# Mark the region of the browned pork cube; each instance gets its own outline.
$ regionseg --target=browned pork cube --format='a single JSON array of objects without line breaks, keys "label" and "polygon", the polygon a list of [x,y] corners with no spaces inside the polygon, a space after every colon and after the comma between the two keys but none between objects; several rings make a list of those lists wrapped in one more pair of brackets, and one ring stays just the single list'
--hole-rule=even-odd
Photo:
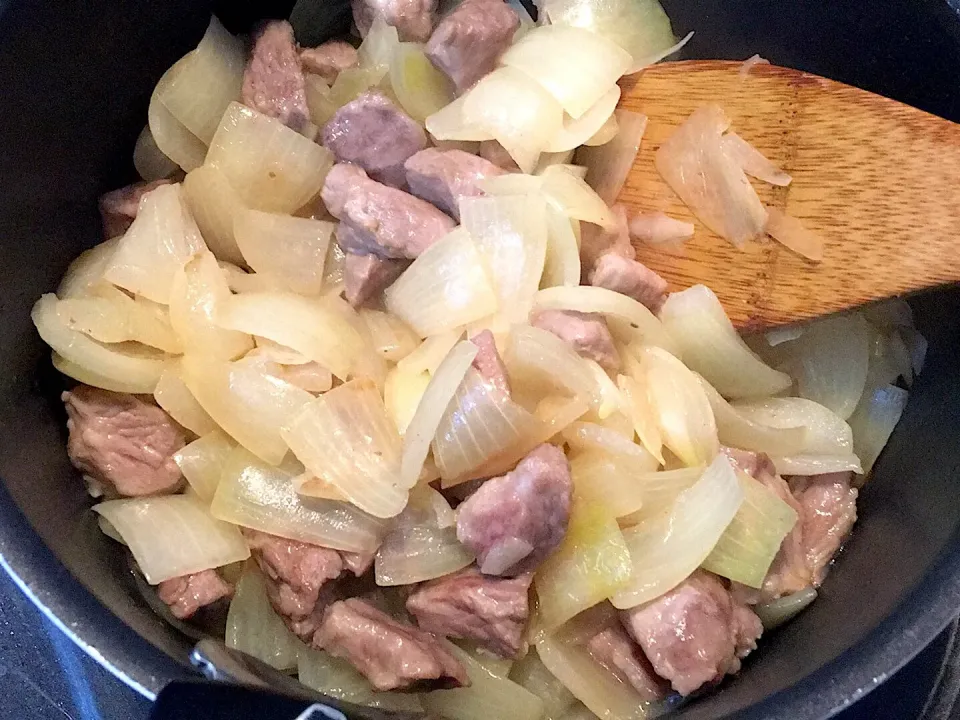
[{"label": "browned pork cube", "polygon": [[669,685],[656,675],[642,650],[626,633],[622,628],[616,626],[602,630],[588,641],[587,648],[593,658],[605,668],[623,682],[633,687],[643,700],[649,702],[659,700],[669,694]]},{"label": "browned pork cube", "polygon": [[264,25],[257,36],[244,73],[241,95],[242,102],[249,107],[278,120],[298,132],[304,131],[309,122],[309,112],[306,101],[305,84],[300,57],[297,48],[292,27],[286,20],[273,20]]},{"label": "browned pork cube", "polygon": [[459,204],[461,198],[483,195],[478,182],[487,178],[503,174],[503,170],[487,160],[472,154],[458,150],[440,150],[433,148],[428,148],[413,155],[405,162],[406,178],[409,192],[429,202],[455,219],[460,219]]},{"label": "browned pork cube", "polygon": [[530,320],[532,326],[551,332],[572,347],[579,355],[595,361],[602,367],[609,370],[617,370],[620,365],[620,359],[607,324],[602,315],[559,310],[544,310],[535,313]]},{"label": "browned pork cube", "polygon": [[609,252],[601,255],[589,276],[590,283],[595,286],[602,287],[631,297],[644,305],[655,314],[659,312],[667,296],[668,284],[662,277],[638,261],[624,257],[614,252]]},{"label": "browned pork cube", "polygon": [[366,37],[375,17],[382,16],[388,25],[396,27],[400,40],[406,42],[424,42],[429,38],[435,22],[438,0],[351,0],[351,4],[354,21],[362,37]]},{"label": "browned pork cube", "polygon": [[330,40],[317,47],[311,48],[304,48],[300,50],[300,58],[303,70],[318,75],[331,85],[343,70],[357,66],[359,61],[356,48],[344,41],[338,40]]},{"label": "browned pork cube", "polygon": [[157,588],[158,597],[170,608],[172,614],[179,619],[189,619],[201,608],[234,594],[232,586],[225,582],[214,568],[202,571],[174,578],[161,582]]},{"label": "browned pork cube", "polygon": [[480,374],[488,385],[492,386],[505,396],[510,397],[510,387],[506,369],[497,349],[494,337],[491,331],[484,330],[477,333],[470,338],[471,342],[478,347],[478,352],[473,362],[473,366]]},{"label": "browned pork cube", "polygon": [[359,255],[348,253],[345,258],[344,273],[344,279],[345,299],[354,307],[360,307],[395,281],[408,265],[405,261],[382,258],[375,254]]}]

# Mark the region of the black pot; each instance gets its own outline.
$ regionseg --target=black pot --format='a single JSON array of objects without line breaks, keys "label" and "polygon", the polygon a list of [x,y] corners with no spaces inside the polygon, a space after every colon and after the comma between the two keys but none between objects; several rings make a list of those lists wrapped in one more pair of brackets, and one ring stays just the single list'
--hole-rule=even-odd
[{"label": "black pot", "polygon": [[[212,3],[193,0],[85,0],[71,3],[27,0],[0,4],[0,290],[0,478],[0,560],[33,600],[86,650],[121,679],[151,697],[170,680],[192,676],[187,659],[191,642],[163,623],[139,598],[122,557],[97,528],[81,483],[66,461],[63,411],[57,397],[62,386],[28,317],[36,297],[53,289],[70,260],[101,237],[95,198],[131,178],[130,149],[145,120],[149,92],[165,68],[200,40]],[[863,491],[856,531],[813,607],[785,628],[766,637],[740,676],[680,713],[687,718],[826,718],[872,689],[914,656],[945,626],[960,605],[960,492],[956,491],[960,470],[960,377],[958,295],[947,291],[915,299],[918,322],[930,341],[929,362],[870,485]],[[711,0],[664,0],[679,33],[697,30],[687,56],[741,59],[758,52],[773,62],[840,79],[960,121],[960,23],[955,0]],[[235,29],[257,15],[285,16],[290,5],[264,8],[235,0],[220,7]]]}]

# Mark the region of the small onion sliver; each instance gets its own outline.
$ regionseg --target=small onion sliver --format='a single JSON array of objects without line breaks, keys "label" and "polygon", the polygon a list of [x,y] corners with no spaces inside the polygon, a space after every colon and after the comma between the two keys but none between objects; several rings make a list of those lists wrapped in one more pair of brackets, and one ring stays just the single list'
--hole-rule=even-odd
[{"label": "small onion sliver", "polygon": [[770,236],[789,249],[810,260],[817,262],[822,261],[824,254],[824,241],[820,236],[806,228],[800,220],[774,207],[767,207],[767,221],[765,230]]},{"label": "small onion sliver", "polygon": [[[565,114],[563,125],[546,147],[546,152],[555,153],[571,151],[584,144],[599,145],[613,139],[617,131],[616,117],[614,111],[621,95],[620,86],[614,85],[602,96],[578,119],[574,119]],[[607,126],[613,118],[613,134],[608,138],[599,142],[594,142],[598,133]]]},{"label": "small onion sliver", "polygon": [[617,135],[608,143],[593,147],[582,147],[577,151],[576,158],[577,162],[587,167],[586,181],[609,206],[615,203],[638,154],[648,121],[647,116],[627,110],[615,110],[618,129]]},{"label": "small onion sliver", "polygon": [[734,132],[728,132],[722,138],[721,142],[724,152],[736,161],[747,174],[769,184],[784,187],[790,184],[792,180],[791,176],[779,168],[752,145]]},{"label": "small onion sliver", "polygon": [[400,526],[387,536],[378,550],[375,560],[375,577],[377,586],[388,586],[409,585],[430,580],[450,574],[470,565],[476,558],[457,539],[455,527],[438,528],[417,525],[408,527]]}]

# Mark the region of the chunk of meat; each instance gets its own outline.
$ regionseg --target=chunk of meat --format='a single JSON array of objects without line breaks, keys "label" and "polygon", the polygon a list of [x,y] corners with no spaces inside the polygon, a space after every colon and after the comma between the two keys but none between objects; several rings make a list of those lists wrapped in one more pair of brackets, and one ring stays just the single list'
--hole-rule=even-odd
[{"label": "chunk of meat", "polygon": [[300,50],[300,58],[303,70],[310,73],[318,75],[325,80],[328,84],[332,85],[341,71],[357,66],[359,62],[357,50],[350,44],[341,40],[331,40],[313,48],[304,48]]},{"label": "chunk of meat", "polygon": [[344,563],[339,553],[331,549],[283,538],[245,527],[242,531],[253,556],[264,575],[267,593],[272,606],[288,627],[305,642],[309,642],[319,626],[327,605],[334,600],[334,589],[330,581],[337,579],[343,571]]},{"label": "chunk of meat", "polygon": [[426,136],[423,128],[381,93],[368,90],[340,108],[323,128],[323,145],[333,152],[339,162],[352,163],[360,167],[373,179],[396,188],[405,189],[407,182],[404,164],[406,160],[426,146]]},{"label": "chunk of meat", "polygon": [[480,569],[485,574],[513,576],[532,571],[559,546],[567,530],[573,489],[568,462],[562,450],[550,444],[542,444],[532,451],[510,472],[503,476],[489,480],[458,507],[457,538],[476,555]]},{"label": "chunk of meat", "polygon": [[362,169],[353,164],[341,163],[334,166],[328,174],[321,192],[323,201],[332,215],[341,221],[337,230],[337,241],[345,252],[357,254],[373,254],[387,258],[414,258],[450,231],[455,225],[453,220],[428,203],[405,192],[371,180]]},{"label": "chunk of meat", "polygon": [[579,355],[594,360],[604,368],[610,370],[617,370],[620,365],[620,359],[611,334],[604,318],[597,314],[558,310],[542,310],[533,314],[530,319],[530,325],[551,332],[572,347]]},{"label": "chunk of meat", "polygon": [[478,184],[481,180],[503,174],[502,169],[485,159],[460,150],[439,150],[432,147],[413,154],[405,163],[406,177],[409,192],[429,202],[455,219],[460,220],[459,202],[462,197],[479,196],[483,194]]},{"label": "chunk of meat", "polygon": [[483,647],[504,658],[515,658],[521,650],[523,633],[529,616],[528,590],[532,580],[530,572],[512,579],[484,576],[473,566],[462,571],[426,583],[407,599],[406,608],[416,618],[418,626],[425,631],[438,635],[475,641]]},{"label": "chunk of meat", "polygon": [[588,641],[587,648],[594,660],[623,682],[633,687],[644,701],[650,702],[665,698],[669,693],[669,687],[662,679],[658,677],[640,647],[634,643],[621,627],[614,626],[601,631]]},{"label": "chunk of meat", "polygon": [[716,576],[698,570],[678,586],[652,602],[621,612],[621,621],[630,635],[641,647],[658,675],[670,681],[674,690],[684,695],[690,694],[705,684],[719,681],[724,675],[738,672],[743,658],[753,650],[762,632],[760,620],[749,608],[735,603],[730,593]]},{"label": "chunk of meat", "polygon": [[168,606],[175,617],[181,619],[189,619],[201,608],[233,594],[233,587],[225,582],[213,568],[203,571],[174,578],[161,582],[157,588],[158,598]]},{"label": "chunk of meat", "polygon": [[377,552],[358,553],[339,551],[345,568],[355,575],[354,576],[359,577],[365,574],[373,564]]},{"label": "chunk of meat", "polygon": [[359,255],[348,253],[345,257],[344,272],[345,298],[354,307],[360,307],[373,297],[377,295],[396,280],[407,267],[407,263],[400,260],[382,258],[375,254]]},{"label": "chunk of meat", "polygon": [[626,210],[622,205],[616,204],[612,208],[617,220],[617,228],[610,232],[599,226],[583,222],[582,227],[580,253],[582,261],[583,280],[586,280],[601,256],[608,253],[612,253],[621,257],[631,260],[635,259],[636,254],[630,239]]},{"label": "chunk of meat", "polygon": [[789,481],[800,507],[803,545],[814,587],[818,587],[825,578],[831,561],[850,532],[857,518],[856,509],[857,489],[851,486],[853,472],[842,472],[806,477],[794,477]]},{"label": "chunk of meat", "polygon": [[435,24],[438,0],[350,0],[354,22],[362,37],[366,37],[375,17],[382,16],[387,24],[396,27],[400,41],[427,42]]},{"label": "chunk of meat", "polygon": [[298,132],[303,131],[309,123],[310,116],[306,101],[305,83],[300,59],[291,25],[286,20],[273,20],[263,26],[256,38],[251,55],[244,72],[241,94],[242,102],[249,107],[278,120]]},{"label": "chunk of meat", "polygon": [[159,186],[172,183],[167,178],[150,182],[138,182],[106,193],[99,198],[99,206],[105,238],[109,239],[124,234],[136,217],[142,197]]},{"label": "chunk of meat", "polygon": [[662,277],[638,261],[623,257],[613,251],[601,255],[589,276],[589,280],[592,285],[605,288],[631,297],[644,305],[654,313],[658,313],[666,299],[668,284]]},{"label": "chunk of meat", "polygon": [[432,635],[412,626],[399,623],[386,614],[360,599],[352,598],[331,605],[325,613],[322,625],[314,638],[314,645],[337,657],[345,659],[367,678],[376,690],[413,689],[420,690],[450,688],[468,686],[469,682],[465,669],[453,655]]},{"label": "chunk of meat", "polygon": [[479,150],[479,156],[507,172],[520,172],[519,167],[513,158],[505,148],[497,140],[488,140],[480,143]]},{"label": "chunk of meat", "polygon": [[180,485],[182,474],[172,455],[185,445],[184,432],[163,410],[132,395],[112,392],[83,385],[62,394],[68,418],[67,425],[69,435],[67,451],[74,466],[100,484],[114,488],[120,495],[130,497],[172,493]]},{"label": "chunk of meat", "polygon": [[477,333],[470,338],[471,342],[478,347],[478,352],[473,362],[474,367],[488,384],[493,386],[502,394],[509,397],[510,393],[510,388],[506,369],[497,349],[494,337],[490,330],[484,330]]},{"label": "chunk of meat", "polygon": [[426,45],[426,55],[434,66],[450,78],[458,92],[463,92],[495,68],[498,58],[510,44],[519,25],[519,15],[502,0],[465,0],[438,24]]}]

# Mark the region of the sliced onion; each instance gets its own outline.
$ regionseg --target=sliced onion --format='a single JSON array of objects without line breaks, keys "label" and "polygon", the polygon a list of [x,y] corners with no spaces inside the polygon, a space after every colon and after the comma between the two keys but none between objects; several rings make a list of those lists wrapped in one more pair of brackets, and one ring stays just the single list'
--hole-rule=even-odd
[{"label": "sliced onion", "polygon": [[278,285],[278,281],[274,278],[254,273],[249,273],[230,263],[220,262],[220,266],[226,276],[229,288],[233,293],[240,294],[255,292],[268,292],[282,290]]},{"label": "sliced onion", "polygon": [[119,236],[101,243],[82,253],[70,264],[59,285],[56,294],[61,299],[87,296],[92,294],[105,283],[103,279],[103,274],[110,262],[120,241]]},{"label": "sliced onion", "polygon": [[386,530],[384,523],[347,503],[316,499],[305,502],[296,493],[291,479],[302,472],[303,466],[290,456],[278,466],[268,465],[242,447],[237,447],[226,461],[211,507],[212,514],[221,520],[298,541],[349,552],[372,553],[379,545]]},{"label": "sliced onion", "polygon": [[543,191],[549,201],[570,218],[599,225],[610,231],[617,229],[617,217],[610,208],[580,175],[579,171],[573,173],[568,170],[569,166],[550,166],[543,172]]},{"label": "sliced onion", "polygon": [[237,103],[231,102],[211,143],[206,162],[221,170],[246,206],[273,212],[292,212],[304,206],[319,193],[326,175],[334,160],[331,152],[276,120]]},{"label": "sliced onion", "polygon": [[869,473],[899,421],[910,394],[906,391],[891,384],[875,388],[867,389],[850,419],[850,426],[853,432],[855,453],[861,461],[863,474]]},{"label": "sliced onion", "polygon": [[182,379],[199,403],[218,425],[239,443],[268,463],[280,463],[287,451],[287,446],[281,436],[280,429],[313,397],[305,391],[268,374],[249,361],[225,362],[188,354],[182,359]]},{"label": "sliced onion", "polygon": [[541,175],[550,166],[565,164],[569,165],[573,161],[574,151],[569,150],[560,152],[545,152],[541,154],[534,172],[535,175]]},{"label": "sliced onion", "polygon": [[388,369],[387,362],[383,356],[375,350],[372,337],[366,324],[355,309],[340,296],[328,296],[321,299],[323,304],[330,307],[348,322],[361,342],[353,358],[353,364],[350,374],[350,378],[366,378],[375,382],[378,389],[382,390]]},{"label": "sliced onion", "polygon": [[375,561],[375,577],[378,586],[409,585],[441,577],[462,569],[473,563],[475,558],[457,539],[455,526],[441,529],[418,525],[410,527],[400,526],[388,535],[379,549]]},{"label": "sliced onion", "polygon": [[223,431],[215,430],[190,443],[175,453],[173,457],[187,481],[199,497],[206,502],[211,501],[214,495],[227,459],[237,445]]},{"label": "sliced onion", "polygon": [[724,152],[734,159],[747,174],[769,184],[786,187],[792,180],[791,176],[779,168],[748,142],[734,132],[728,132],[723,136],[721,141]]},{"label": "sliced onion", "polygon": [[659,148],[655,156],[657,170],[667,183],[706,226],[738,247],[747,241],[758,237],[764,232],[767,221],[767,212],[739,164],[723,150],[722,134],[729,126],[729,120],[719,106],[707,105],[696,110]]},{"label": "sliced onion", "polygon": [[256,273],[275,278],[279,286],[304,295],[319,295],[323,287],[324,265],[332,235],[336,227],[336,223],[252,210],[243,210],[234,216],[234,235],[245,260]]},{"label": "sliced onion", "polygon": [[756,605],[753,610],[761,620],[765,631],[770,631],[784,624],[808,607],[817,597],[817,592],[812,586],[797,592],[766,603]]},{"label": "sliced onion", "polygon": [[330,697],[360,706],[378,708],[391,714],[398,713],[411,713],[422,715],[423,708],[418,695],[400,692],[376,692],[367,680],[347,661],[333,656],[323,651],[300,645],[299,649],[298,676],[301,683]]},{"label": "sliced onion", "polygon": [[660,313],[663,326],[680,347],[684,361],[690,368],[700,374],[723,396],[729,398],[759,397],[776,394],[790,387],[793,382],[788,375],[768,367],[743,341],[733,327],[715,294],[704,286],[698,285],[669,296]]},{"label": "sliced onion", "polygon": [[545,262],[540,284],[542,288],[558,286],[578,286],[581,278],[581,263],[578,244],[570,219],[553,205],[548,205],[546,210],[547,228],[548,233]]},{"label": "sliced onion", "polygon": [[602,36],[584,29],[560,25],[545,25],[533,29],[506,51],[499,60],[502,64],[520,71],[534,79],[555,98],[572,118],[579,119],[607,93],[632,64],[629,54]]},{"label": "sliced onion", "polygon": [[330,121],[340,106],[333,98],[330,86],[318,75],[310,73],[304,73],[306,103],[309,113],[311,122],[318,127],[322,128]]},{"label": "sliced onion", "polygon": [[373,345],[375,351],[389,361],[396,363],[408,356],[421,345],[420,339],[415,332],[401,320],[388,313],[377,310],[362,308],[359,313],[369,331]]},{"label": "sliced onion", "polygon": [[202,165],[207,152],[207,145],[184,126],[166,107],[160,99],[167,89],[189,65],[192,53],[179,60],[166,71],[156,86],[151,97],[148,109],[148,127],[155,143],[160,152],[185,171],[188,172]]},{"label": "sliced onion", "polygon": [[613,415],[620,415],[622,423],[629,428],[625,434],[632,434],[633,430],[630,421],[623,413],[625,402],[620,391],[617,386],[607,373],[596,361],[589,359],[583,359],[592,372],[599,394],[599,404],[596,408],[596,414],[601,423],[606,423]]},{"label": "sliced onion", "polygon": [[853,452],[853,434],[849,425],[829,409],[815,402],[801,398],[770,398],[743,403],[738,403],[732,406],[739,415],[750,422],[773,428],[803,428],[805,432],[805,440],[800,452],[811,454],[845,455]]},{"label": "sliced onion", "polygon": [[536,696],[518,685],[491,672],[465,651],[451,644],[446,644],[446,649],[453,654],[466,670],[470,683],[468,687],[430,692],[422,696],[423,708],[430,714],[450,720],[488,720],[493,717],[502,720],[541,720],[543,713],[544,703]]},{"label": "sliced onion", "polygon": [[605,144],[613,140],[619,131],[616,115],[611,114],[604,123],[584,144],[588,146],[597,146]]},{"label": "sliced onion", "polygon": [[[167,356],[144,346],[131,343],[112,346],[100,343],[69,327],[61,318],[57,310],[58,300],[54,294],[46,294],[39,299],[32,309],[31,318],[41,337],[55,352],[61,360],[59,369],[69,374],[84,376],[75,378],[111,391],[123,386],[126,392],[151,394],[167,364]],[[74,368],[78,371],[70,374]]]},{"label": "sliced onion", "polygon": [[855,454],[839,455],[824,455],[803,454],[785,457],[775,456],[771,457],[778,474],[785,475],[815,475],[845,472],[863,473],[863,469],[859,459]]},{"label": "sliced onion", "polygon": [[620,518],[638,512],[644,505],[643,477],[649,473],[633,465],[623,457],[596,450],[587,450],[572,457],[570,461],[570,470],[577,496],[603,507],[611,517]]},{"label": "sliced onion", "polygon": [[761,588],[770,566],[784,539],[797,523],[798,517],[797,511],[765,485],[746,474],[740,473],[739,478],[744,495],[744,500],[738,512],[702,566],[706,570],[754,588]]},{"label": "sliced onion", "polygon": [[657,63],[678,52],[687,45],[694,35],[692,30],[688,34],[674,44],[667,48],[656,52],[648,56],[638,64],[645,67]]},{"label": "sliced onion", "polygon": [[580,397],[597,409],[603,400],[594,372],[584,359],[573,350],[571,346],[551,332],[526,325],[517,325],[511,330],[503,358],[509,372],[511,382],[529,394],[547,395],[551,391],[560,391],[567,395]]},{"label": "sliced onion", "polygon": [[237,264],[244,264],[244,259],[234,237],[234,217],[243,207],[238,195],[222,172],[216,167],[209,165],[203,165],[189,172],[183,182],[183,200],[191,212],[209,248],[219,260]]},{"label": "sliced onion", "polygon": [[237,585],[227,616],[224,642],[228,647],[250,655],[281,671],[296,668],[300,643],[273,609],[269,601],[263,577],[254,564],[248,563]]},{"label": "sliced onion", "polygon": [[477,124],[474,116],[469,123],[464,108],[466,101],[466,96],[461,96],[445,107],[426,118],[425,126],[435,143],[446,142],[460,142],[494,140],[493,133],[484,125]]},{"label": "sliced onion", "polygon": [[619,517],[618,521],[622,527],[632,526],[651,519],[661,518],[670,512],[681,494],[695,485],[703,475],[704,467],[694,467],[645,473],[638,478],[639,490],[642,494],[642,508],[633,514]]},{"label": "sliced onion", "polygon": [[158,405],[162,408],[179,424],[200,437],[219,430],[217,424],[203,408],[196,399],[182,380],[180,361],[169,364],[165,367],[156,384],[153,394]]},{"label": "sliced onion", "polygon": [[498,309],[497,296],[483,268],[482,257],[473,241],[465,230],[458,228],[423,252],[400,277],[384,293],[387,310],[405,322],[423,337],[439,334],[493,314]]},{"label": "sliced onion", "polygon": [[430,380],[404,433],[399,482],[401,487],[410,488],[414,486],[420,476],[433,439],[446,411],[478,352],[477,346],[468,341],[463,341],[454,347],[438,367],[436,372]]},{"label": "sliced onion", "polygon": [[242,561],[249,557],[250,552],[238,529],[231,525],[214,519],[199,502],[186,496],[171,496],[119,499],[98,504],[92,509],[113,525],[131,552],[148,583],[155,585],[169,579]]},{"label": "sliced onion", "polygon": [[[616,117],[614,111],[620,98],[621,92],[619,86],[614,85],[593,104],[583,115],[576,119],[565,114],[563,125],[546,148],[546,152],[557,153],[571,151],[584,144],[593,144],[600,145],[613,139],[617,131]],[[611,118],[613,133],[610,137],[597,142],[599,132],[610,124]]]},{"label": "sliced onion", "polygon": [[442,361],[463,335],[462,329],[454,329],[427,338],[412,352],[397,363],[399,369],[408,374],[417,374],[423,372],[434,373]]},{"label": "sliced onion", "polygon": [[618,127],[618,133],[610,142],[594,147],[583,147],[578,150],[576,156],[577,162],[587,167],[586,181],[597,193],[606,204],[611,205],[615,203],[638,154],[648,120],[645,115],[621,109],[614,112]]},{"label": "sliced onion", "polygon": [[383,16],[379,14],[373,19],[370,28],[366,34],[358,50],[358,59],[361,67],[385,67],[390,65],[395,57],[396,49],[400,42],[397,28],[387,23]]},{"label": "sliced onion", "polygon": [[516,172],[488,177],[479,181],[478,186],[488,195],[514,196],[519,195],[532,195],[543,192],[543,179],[538,175],[532,175]]},{"label": "sliced onion", "polygon": [[538,569],[535,579],[540,621],[547,631],[552,630],[584,610],[597,604],[622,589],[630,582],[632,575],[631,558],[616,520],[606,504],[591,502],[579,497],[574,502],[567,532],[561,545]]},{"label": "sliced onion", "polygon": [[212,253],[204,252],[191,259],[175,273],[172,285],[170,304],[170,320],[184,347],[195,353],[221,360],[230,360],[241,356],[253,348],[254,342],[250,335],[218,326],[215,321],[220,310],[233,299],[226,278]]},{"label": "sliced onion", "polygon": [[149,182],[170,177],[178,168],[177,164],[160,151],[155,141],[148,124],[141,132],[137,139],[133,153],[133,162],[135,168],[142,179]]},{"label": "sliced onion", "polygon": [[107,343],[137,342],[174,354],[182,352],[181,342],[171,327],[168,309],[164,306],[142,298],[131,299],[127,294],[105,283],[92,296],[62,299],[57,304],[57,312],[63,322],[71,329],[81,332],[97,341]]},{"label": "sliced onion", "polygon": [[180,71],[168,82],[158,86],[157,98],[171,114],[190,132],[205,144],[209,144],[228,105],[239,98],[246,61],[244,43],[226,31],[216,17],[212,17],[205,34],[195,51],[190,53]]},{"label": "sliced onion", "polygon": [[632,432],[630,438],[626,438],[616,431],[596,424],[584,422],[575,422],[563,431],[563,437],[572,449],[584,451],[599,451],[617,456],[621,456],[639,470],[654,470],[661,464],[648,450],[632,441]]},{"label": "sliced onion", "polygon": [[182,201],[180,184],[168,184],[157,187],[142,197],[137,216],[121,240],[103,275],[104,279],[131,292],[163,304],[169,303],[174,275],[192,255],[207,249],[196,225]]},{"label": "sliced onion", "polygon": [[538,656],[535,649],[531,648],[524,657],[514,663],[509,673],[510,679],[539,697],[544,702],[544,718],[560,718],[564,712],[576,702],[576,698],[544,665]]},{"label": "sliced onion", "polygon": [[767,207],[767,222],[764,230],[776,240],[789,249],[812,261],[818,262],[822,261],[824,252],[824,241],[820,236],[806,228],[800,220],[789,215],[776,207]]},{"label": "sliced onion", "polygon": [[363,339],[349,321],[331,305],[331,299],[312,299],[288,292],[252,292],[232,296],[219,306],[216,319],[222,327],[263,337],[290,348],[331,371],[338,378],[347,379],[366,348]]},{"label": "sliced onion", "polygon": [[541,196],[503,196],[499,197],[463,197],[460,202],[461,224],[473,240],[495,289],[500,310],[513,320],[525,320],[529,314],[533,297],[539,286],[545,262],[547,240],[546,205]]},{"label": "sliced onion", "polygon": [[[318,478],[334,487],[353,504],[376,517],[389,518],[401,513],[407,501],[408,491],[399,486],[401,442],[393,423],[387,415],[382,399],[375,384],[368,380],[354,380],[330,391],[310,402],[284,428],[282,436],[300,461]],[[311,495],[314,484],[309,482],[296,488],[301,495]]]},{"label": "sliced onion", "polygon": [[633,607],[653,599],[675,587],[693,572],[708,556],[738,511],[745,496],[736,474],[726,457],[721,454],[717,456],[698,482],[678,497],[668,516],[649,519],[623,533],[633,562],[633,578],[630,586],[613,597],[613,604],[620,609]]},{"label": "sliced onion", "polygon": [[405,42],[397,44],[390,66],[390,80],[392,89],[404,111],[413,119],[422,124],[426,118],[449,104],[453,98],[453,89],[449,80],[445,75],[434,67],[424,53],[422,44]]},{"label": "sliced onion", "polygon": [[635,216],[630,220],[629,231],[631,236],[649,245],[660,248],[681,249],[683,242],[693,238],[695,232],[694,224],[677,220],[662,213],[643,214]]},{"label": "sliced onion", "polygon": [[624,412],[631,422],[633,428],[642,445],[653,458],[660,464],[664,463],[663,450],[663,436],[661,432],[658,418],[646,389],[642,373],[638,377],[618,376],[618,387],[624,402]]}]

